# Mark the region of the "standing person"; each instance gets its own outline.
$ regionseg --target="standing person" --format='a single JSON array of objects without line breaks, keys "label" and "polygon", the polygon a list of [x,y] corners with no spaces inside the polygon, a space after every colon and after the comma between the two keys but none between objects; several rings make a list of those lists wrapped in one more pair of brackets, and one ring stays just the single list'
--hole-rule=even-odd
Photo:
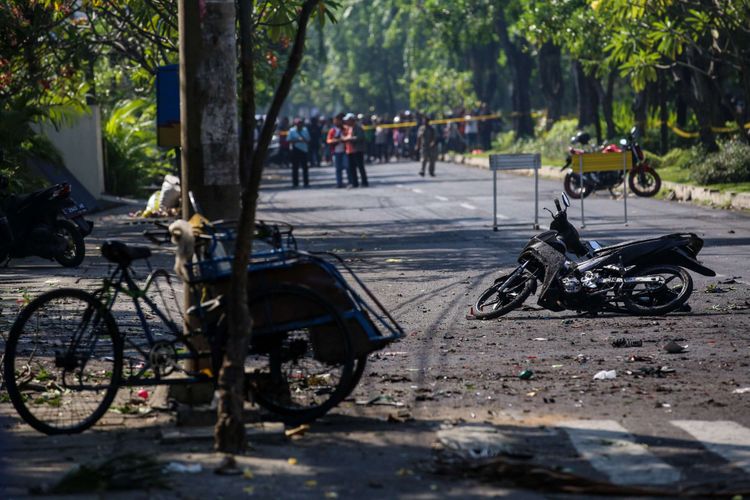
[{"label": "standing person", "polygon": [[356,116],[349,112],[344,118],[345,126],[343,139],[345,143],[348,162],[348,167],[352,187],[359,187],[357,176],[358,171],[361,178],[361,187],[367,187],[369,185],[365,168],[364,157],[366,146],[366,140],[363,128],[357,122]]},{"label": "standing person", "polygon": [[331,153],[332,159],[335,169],[336,180],[337,188],[341,188],[345,187],[343,180],[343,172],[346,171],[348,184],[351,185],[352,181],[350,173],[348,169],[348,164],[343,137],[344,132],[343,127],[343,113],[340,113],[333,118],[332,125],[328,132],[326,139],[327,144]]},{"label": "standing person", "polygon": [[387,144],[388,140],[388,131],[383,125],[380,118],[375,121],[376,126],[375,131],[375,140],[376,156],[379,163],[388,163],[389,155]]},{"label": "standing person", "polygon": [[309,134],[310,134],[309,155],[310,167],[321,167],[321,160],[320,153],[321,143],[322,127],[317,116],[313,116],[310,121]]},{"label": "standing person", "polygon": [[365,131],[366,145],[366,162],[371,164],[374,160],[375,154],[375,129],[374,122],[377,117],[373,115],[371,118],[366,118],[361,122]]},{"label": "standing person", "polygon": [[283,117],[277,127],[277,129],[279,136],[280,160],[282,167],[286,168],[289,167],[290,155],[290,148],[287,136],[289,129],[289,117]]},{"label": "standing person", "polygon": [[320,121],[321,123],[321,160],[326,163],[331,165],[333,164],[331,147],[328,145],[327,140],[328,134],[333,125],[333,118],[329,119],[327,118],[321,117]]},{"label": "standing person", "polygon": [[294,122],[294,126],[288,131],[287,140],[291,147],[292,177],[293,187],[298,187],[299,183],[299,169],[301,166],[303,173],[303,181],[304,187],[309,187],[308,155],[309,151],[310,135],[302,120],[298,117]]},{"label": "standing person", "polygon": [[473,119],[470,115],[466,115],[465,118],[466,122],[465,129],[465,134],[468,146],[469,151],[476,148],[477,144],[478,136],[478,125],[477,121]]},{"label": "standing person", "polygon": [[429,175],[435,177],[435,164],[437,156],[437,133],[435,129],[429,122],[429,118],[425,116],[423,121],[423,125],[419,128],[417,135],[417,148],[421,154],[422,166],[419,175],[424,177],[426,168],[429,163]]}]

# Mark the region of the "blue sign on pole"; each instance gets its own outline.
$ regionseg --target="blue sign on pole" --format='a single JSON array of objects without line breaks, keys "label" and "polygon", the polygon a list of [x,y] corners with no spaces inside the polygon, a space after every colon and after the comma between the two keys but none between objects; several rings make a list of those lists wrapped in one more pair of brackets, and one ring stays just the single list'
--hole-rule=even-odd
[{"label": "blue sign on pole", "polygon": [[157,70],[156,81],[157,109],[157,131],[158,145],[161,147],[180,147],[180,98],[179,75],[179,64],[160,66]]}]

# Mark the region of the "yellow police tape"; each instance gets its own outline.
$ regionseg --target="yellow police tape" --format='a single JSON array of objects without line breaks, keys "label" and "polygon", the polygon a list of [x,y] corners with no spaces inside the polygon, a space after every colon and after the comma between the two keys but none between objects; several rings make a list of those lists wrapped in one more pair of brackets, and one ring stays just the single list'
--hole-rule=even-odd
[{"label": "yellow police tape", "polygon": [[[491,114],[474,116],[469,115],[462,117],[429,120],[431,124],[444,124],[474,121],[480,121],[503,118],[503,113],[495,113]],[[404,128],[416,127],[419,123],[415,121],[409,121],[410,122],[391,123],[376,125],[364,125],[363,130],[369,130],[378,127],[385,129]],[[689,132],[681,129],[672,123],[667,122],[667,126],[677,135],[684,138],[695,138],[699,137],[699,132]],[[712,131],[716,133],[730,133],[739,131],[739,127],[735,126],[733,127],[712,127]],[[545,114],[542,112],[532,112],[531,117],[537,118]],[[522,115],[522,113],[512,112],[507,115],[513,117]],[[743,126],[750,131],[750,121]],[[659,127],[663,122],[657,121],[654,124]],[[282,131],[279,135],[287,135],[286,131]]]},{"label": "yellow police tape", "polygon": [[[447,118],[430,120],[430,124],[445,124],[458,122],[477,121],[489,120],[491,119],[502,118],[502,113],[496,113],[494,114],[472,116],[468,116],[453,118]],[[402,128],[414,127],[419,124],[415,121],[409,121],[411,122],[389,123],[390,124],[371,125],[363,126],[364,129],[370,129],[378,126],[385,129]]]},{"label": "yellow police tape", "polygon": [[[667,126],[677,135],[684,138],[696,138],[700,136],[699,132],[691,132],[685,131],[679,128],[675,125],[671,123],[667,122]],[[711,130],[716,133],[730,133],[739,131],[738,125],[733,127],[711,127]],[[746,123],[743,128],[750,129],[750,122]],[[656,126],[660,126],[664,122],[656,122]]]}]

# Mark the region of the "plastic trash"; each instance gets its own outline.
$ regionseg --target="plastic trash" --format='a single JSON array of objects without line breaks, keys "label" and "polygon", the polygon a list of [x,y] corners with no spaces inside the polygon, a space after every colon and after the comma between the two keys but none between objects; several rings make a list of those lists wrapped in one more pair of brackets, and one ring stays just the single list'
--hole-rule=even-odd
[{"label": "plastic trash", "polygon": [[164,473],[175,473],[194,474],[199,473],[203,470],[201,464],[187,464],[179,462],[171,462],[164,467]]},{"label": "plastic trash", "polygon": [[176,176],[167,174],[164,178],[161,188],[158,200],[158,209],[165,210],[171,208],[175,208],[179,206],[181,189],[180,186],[180,179]]},{"label": "plastic trash", "polygon": [[519,373],[518,377],[522,380],[527,380],[531,379],[534,375],[534,371],[527,369]]},{"label": "plastic trash", "polygon": [[593,378],[595,380],[608,380],[615,379],[617,376],[616,370],[604,370],[595,374]]},{"label": "plastic trash", "polygon": [[143,389],[137,392],[137,396],[142,399],[147,400],[149,397],[149,392],[145,389]]},{"label": "plastic trash", "polygon": [[642,340],[628,339],[623,337],[617,339],[612,342],[612,346],[616,348],[637,347],[642,347]]}]

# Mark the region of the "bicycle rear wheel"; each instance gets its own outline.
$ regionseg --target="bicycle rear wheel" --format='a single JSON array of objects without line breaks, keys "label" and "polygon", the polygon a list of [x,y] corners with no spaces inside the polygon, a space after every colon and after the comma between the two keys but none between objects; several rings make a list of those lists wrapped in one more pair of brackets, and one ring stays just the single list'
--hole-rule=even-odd
[{"label": "bicycle rear wheel", "polygon": [[249,300],[250,311],[254,323],[251,344],[245,367],[250,387],[258,404],[279,416],[283,421],[295,425],[311,421],[323,415],[345,398],[353,387],[354,358],[349,333],[343,317],[332,303],[310,288],[298,285],[282,285],[260,293]]},{"label": "bicycle rear wheel", "polygon": [[71,289],[59,289],[41,295],[29,303],[20,313],[10,331],[4,359],[4,375],[10,399],[21,417],[35,429],[46,434],[69,434],[82,432],[96,423],[107,410],[116,394],[122,370],[122,344],[112,316],[94,296],[81,290]]}]

